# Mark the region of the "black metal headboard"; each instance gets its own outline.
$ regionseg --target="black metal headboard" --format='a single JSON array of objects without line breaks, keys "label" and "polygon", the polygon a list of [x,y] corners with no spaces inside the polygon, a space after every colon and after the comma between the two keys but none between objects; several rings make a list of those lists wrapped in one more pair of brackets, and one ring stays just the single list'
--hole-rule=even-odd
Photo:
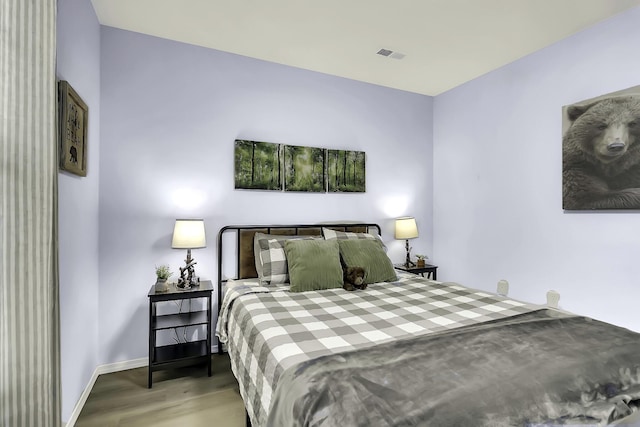
[{"label": "black metal headboard", "polygon": [[322,228],[327,228],[339,231],[356,232],[374,232],[381,236],[381,229],[378,224],[370,223],[323,223],[321,224],[279,225],[232,225],[226,226],[220,229],[217,240],[218,262],[218,285],[217,289],[218,299],[218,315],[221,307],[222,289],[224,283],[222,267],[223,257],[223,235],[228,232],[236,232],[236,245],[237,249],[236,258],[236,266],[235,279],[257,277],[253,247],[253,241],[255,233],[259,232],[267,234],[290,235],[322,235]]}]

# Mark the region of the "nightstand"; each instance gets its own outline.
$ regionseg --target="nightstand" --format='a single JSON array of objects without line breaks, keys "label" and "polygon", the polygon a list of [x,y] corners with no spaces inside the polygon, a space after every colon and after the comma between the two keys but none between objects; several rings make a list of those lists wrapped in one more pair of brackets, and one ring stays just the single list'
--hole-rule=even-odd
[{"label": "nightstand", "polygon": [[[152,372],[163,369],[199,364],[207,364],[208,376],[212,376],[211,363],[211,336],[212,306],[211,308],[213,286],[211,281],[201,281],[198,286],[184,290],[177,287],[175,283],[171,284],[167,292],[156,292],[154,284],[148,293],[149,301],[149,353],[148,388],[152,388]],[[195,341],[190,341],[168,345],[156,346],[156,331],[199,325],[204,326],[205,338]],[[160,302],[186,300],[191,300],[198,298],[206,298],[206,305],[204,309],[161,315],[156,314],[156,305]]]},{"label": "nightstand", "polygon": [[421,274],[424,278],[424,273],[427,273],[427,278],[434,280],[437,280],[437,266],[435,265],[427,264],[423,267],[407,267],[403,264],[396,264],[393,266],[397,269],[405,271],[416,274]]}]

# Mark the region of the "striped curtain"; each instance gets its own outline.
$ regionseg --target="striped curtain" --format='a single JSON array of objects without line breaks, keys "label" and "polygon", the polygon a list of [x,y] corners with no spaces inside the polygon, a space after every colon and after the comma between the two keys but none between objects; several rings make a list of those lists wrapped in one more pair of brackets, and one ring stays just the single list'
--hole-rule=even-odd
[{"label": "striped curtain", "polygon": [[57,261],[57,164],[55,46],[56,0],[0,0],[0,272],[0,426],[60,426],[59,329]]}]

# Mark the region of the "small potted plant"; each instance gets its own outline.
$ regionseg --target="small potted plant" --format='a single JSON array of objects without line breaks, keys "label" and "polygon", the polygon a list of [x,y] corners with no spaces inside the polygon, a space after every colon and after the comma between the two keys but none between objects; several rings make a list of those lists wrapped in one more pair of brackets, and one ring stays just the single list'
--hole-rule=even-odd
[{"label": "small potted plant", "polygon": [[157,280],[155,286],[155,290],[158,292],[165,292],[169,290],[169,286],[167,282],[168,278],[173,274],[170,270],[169,265],[164,264],[156,267],[156,272]]},{"label": "small potted plant", "polygon": [[427,257],[426,255],[422,255],[416,254],[417,260],[417,267],[422,268],[420,267],[425,267],[425,260]]}]

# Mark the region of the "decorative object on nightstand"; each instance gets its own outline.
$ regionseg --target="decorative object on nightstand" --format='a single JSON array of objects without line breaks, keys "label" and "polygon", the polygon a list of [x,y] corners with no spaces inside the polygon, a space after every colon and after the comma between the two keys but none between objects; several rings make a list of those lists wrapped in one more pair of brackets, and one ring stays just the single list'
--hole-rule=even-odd
[{"label": "decorative object on nightstand", "polygon": [[169,285],[167,281],[172,274],[168,265],[164,265],[156,266],[156,273],[157,279],[155,284],[155,288],[156,292],[167,292],[169,289]]},{"label": "decorative object on nightstand", "polygon": [[419,268],[425,267],[426,263],[424,259],[429,258],[425,255],[416,254],[417,261],[417,265],[415,265]]},{"label": "decorative object on nightstand", "polygon": [[185,267],[180,267],[180,276],[177,286],[181,288],[190,288],[198,285],[199,279],[195,274],[195,267],[196,261],[191,256],[191,249],[203,248],[206,247],[206,239],[204,223],[203,219],[177,219],[174,228],[172,243],[172,248],[179,249],[187,249],[187,257],[185,260]]},{"label": "decorative object on nightstand", "polygon": [[410,254],[409,239],[418,238],[418,231],[416,222],[414,217],[402,217],[395,220],[395,239],[402,240],[406,240],[406,260],[404,265],[407,267],[411,267],[417,265],[410,260]]}]

